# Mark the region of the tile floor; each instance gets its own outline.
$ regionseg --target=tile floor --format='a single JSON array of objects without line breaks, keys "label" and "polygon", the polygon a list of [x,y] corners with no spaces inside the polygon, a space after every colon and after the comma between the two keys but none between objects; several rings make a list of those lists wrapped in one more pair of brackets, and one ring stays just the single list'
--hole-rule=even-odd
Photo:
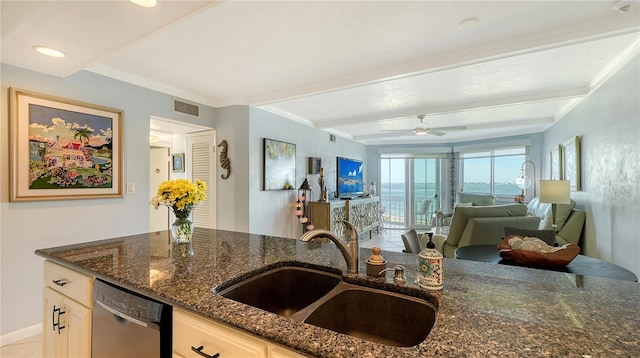
[{"label": "tile floor", "polygon": [[[405,248],[400,235],[404,233],[409,229],[391,228],[384,228],[378,235],[374,232],[371,239],[368,238],[368,234],[362,234],[359,241],[360,247],[365,248],[379,247],[385,251],[402,252]],[[419,236],[428,230],[417,230]]]},{"label": "tile floor", "polygon": [[36,335],[11,344],[0,347],[0,357],[5,358],[42,358],[42,340],[41,335]]},{"label": "tile floor", "polygon": [[[382,230],[379,234],[373,233],[370,240],[367,235],[362,235],[360,239],[360,247],[366,248],[379,247],[383,250],[387,251],[402,252],[404,245],[400,235],[408,230],[402,229],[391,228]],[[0,357],[5,358],[42,358],[42,340],[40,334],[8,345],[0,347]]]}]

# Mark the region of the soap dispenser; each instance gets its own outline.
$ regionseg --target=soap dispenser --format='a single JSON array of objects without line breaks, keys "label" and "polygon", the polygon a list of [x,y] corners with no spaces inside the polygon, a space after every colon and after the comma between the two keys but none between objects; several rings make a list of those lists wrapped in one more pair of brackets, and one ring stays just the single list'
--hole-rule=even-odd
[{"label": "soap dispenser", "polygon": [[441,290],[443,287],[443,257],[441,253],[436,250],[435,245],[432,240],[433,236],[433,232],[428,232],[429,240],[426,246],[426,248],[419,253],[419,269],[418,282],[421,287],[432,290]]}]

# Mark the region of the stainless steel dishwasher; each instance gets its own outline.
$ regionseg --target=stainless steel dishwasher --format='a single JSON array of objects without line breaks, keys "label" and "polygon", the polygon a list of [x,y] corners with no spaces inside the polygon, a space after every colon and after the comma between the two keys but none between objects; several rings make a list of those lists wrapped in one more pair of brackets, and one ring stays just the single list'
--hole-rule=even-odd
[{"label": "stainless steel dishwasher", "polygon": [[169,306],[100,280],[96,278],[93,291],[92,332],[92,344],[91,349],[93,358],[108,357],[112,358],[131,357],[171,357],[172,353],[171,337],[172,315],[172,308]]}]

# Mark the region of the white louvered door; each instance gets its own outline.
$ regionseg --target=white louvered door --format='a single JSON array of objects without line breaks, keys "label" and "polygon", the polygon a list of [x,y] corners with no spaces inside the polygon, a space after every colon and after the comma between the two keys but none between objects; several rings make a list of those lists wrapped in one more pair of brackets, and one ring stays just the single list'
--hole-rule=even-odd
[{"label": "white louvered door", "polygon": [[216,183],[216,146],[215,142],[216,138],[215,131],[206,131],[187,135],[187,157],[190,163],[187,167],[187,176],[192,180],[198,179],[206,183],[208,188],[207,195],[207,199],[200,204],[193,212],[192,216],[195,226],[216,229],[216,209],[215,205]]}]

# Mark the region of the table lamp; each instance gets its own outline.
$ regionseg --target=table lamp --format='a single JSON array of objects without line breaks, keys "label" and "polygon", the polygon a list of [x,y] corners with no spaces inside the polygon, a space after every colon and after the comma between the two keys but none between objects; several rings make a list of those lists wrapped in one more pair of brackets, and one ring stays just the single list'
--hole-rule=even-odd
[{"label": "table lamp", "polygon": [[539,202],[544,203],[552,203],[552,225],[553,229],[557,234],[556,213],[557,204],[570,204],[570,182],[565,180],[540,180],[540,191]]}]

